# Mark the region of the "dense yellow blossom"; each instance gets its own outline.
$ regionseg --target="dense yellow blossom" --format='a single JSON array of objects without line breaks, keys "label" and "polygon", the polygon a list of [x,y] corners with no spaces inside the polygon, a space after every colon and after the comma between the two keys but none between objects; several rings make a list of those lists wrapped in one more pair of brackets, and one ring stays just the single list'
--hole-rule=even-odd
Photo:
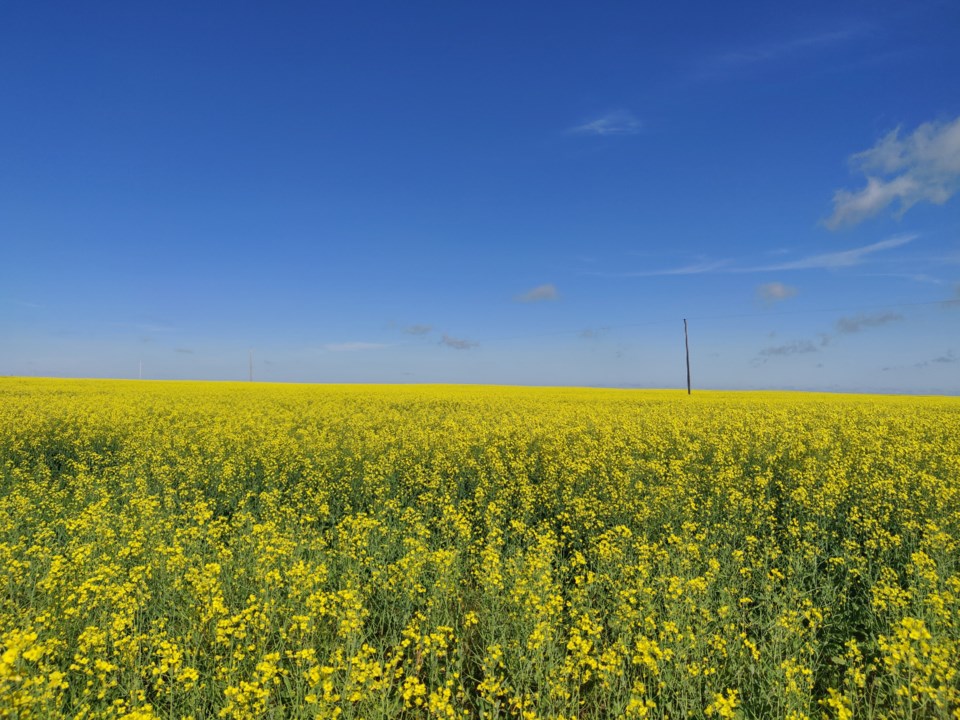
[{"label": "dense yellow blossom", "polygon": [[2,379],[0,383],[0,718],[369,718],[960,718],[960,399],[764,393],[709,393],[480,387],[364,387]]}]

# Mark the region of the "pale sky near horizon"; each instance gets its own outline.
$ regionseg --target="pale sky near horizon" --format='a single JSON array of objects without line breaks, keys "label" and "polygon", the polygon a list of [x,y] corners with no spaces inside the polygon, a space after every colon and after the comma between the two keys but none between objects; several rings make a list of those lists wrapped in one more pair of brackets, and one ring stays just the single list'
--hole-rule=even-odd
[{"label": "pale sky near horizon", "polygon": [[960,394],[960,5],[950,2],[669,3],[387,3],[39,3],[7,4],[0,18],[0,375],[110,377],[147,378],[246,379],[251,349],[256,380],[307,382],[442,382],[657,387],[683,386],[683,318],[689,318],[694,386]]}]

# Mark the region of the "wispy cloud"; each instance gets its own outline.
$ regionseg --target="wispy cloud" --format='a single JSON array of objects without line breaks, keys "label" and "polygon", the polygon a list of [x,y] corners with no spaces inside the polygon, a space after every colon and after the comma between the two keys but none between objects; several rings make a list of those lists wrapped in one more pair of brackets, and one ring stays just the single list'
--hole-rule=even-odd
[{"label": "wispy cloud", "polygon": [[909,366],[900,365],[896,366],[887,366],[882,368],[882,371],[901,371],[907,369],[921,369],[929,367],[931,365],[937,365],[952,364],[960,362],[960,357],[952,349],[948,349],[944,354],[925,360],[913,364]]},{"label": "wispy cloud", "polygon": [[671,268],[610,273],[592,272],[586,274],[604,277],[646,277],[701,274],[710,273],[751,273],[825,269],[829,270],[856,266],[865,263],[870,256],[876,253],[903,246],[917,239],[919,234],[908,234],[894,237],[868,245],[841,251],[813,255],[771,264],[753,266],[749,265],[738,265],[727,259],[719,260],[701,260],[694,263]]},{"label": "wispy cloud", "polygon": [[174,349],[174,352],[181,354],[194,354],[194,350],[190,348],[189,348],[178,347]]},{"label": "wispy cloud", "polygon": [[733,269],[734,272],[761,272],[814,269],[832,269],[855,266],[863,263],[867,257],[878,252],[903,246],[917,239],[918,234],[908,234],[894,237],[868,245],[843,251],[819,254],[777,264],[758,267]]},{"label": "wispy cloud", "polygon": [[843,44],[864,34],[867,28],[860,25],[800,35],[789,38],[746,46],[711,56],[704,61],[695,73],[694,79],[706,80],[726,77],[746,70],[806,56]]},{"label": "wispy cloud", "polygon": [[818,352],[832,344],[836,336],[856,334],[868,328],[878,327],[905,319],[901,314],[888,312],[869,315],[862,314],[853,316],[839,318],[835,324],[836,335],[824,332],[817,333],[815,339],[802,339],[789,343],[771,346],[764,348],[758,352],[758,362],[765,363],[769,357],[807,354]]},{"label": "wispy cloud", "polygon": [[817,333],[817,340],[805,339],[798,340],[788,343],[768,346],[760,350],[756,358],[751,362],[755,365],[766,364],[770,358],[777,357],[816,353],[831,344],[832,338],[828,333]]},{"label": "wispy cloud", "polygon": [[[935,365],[952,364],[960,362],[960,357],[957,356],[951,348],[944,354],[930,359],[915,363],[912,367],[920,369]],[[900,368],[891,368],[895,370]]]},{"label": "wispy cloud", "polygon": [[34,302],[17,299],[12,299],[11,302],[16,305],[26,308],[31,309],[43,309],[44,305]]},{"label": "wispy cloud", "polygon": [[939,364],[952,364],[960,361],[960,358],[952,350],[948,350],[946,354],[933,358],[928,362]]},{"label": "wispy cloud", "polygon": [[757,294],[761,301],[768,305],[771,305],[790,298],[796,296],[798,292],[797,288],[785,284],[780,282],[771,282],[760,285],[757,289]]},{"label": "wispy cloud", "polygon": [[137,322],[122,321],[118,322],[112,322],[108,324],[114,327],[125,328],[131,330],[144,333],[154,333],[158,334],[176,332],[179,328],[164,324],[149,322]]},{"label": "wispy cloud", "polygon": [[445,346],[458,350],[467,350],[478,346],[478,343],[466,339],[460,338],[452,337],[444,333],[441,338],[440,343]]},{"label": "wispy cloud", "polygon": [[515,300],[519,302],[530,303],[549,301],[554,301],[559,299],[559,294],[556,288],[553,284],[544,284],[533,288],[520,295],[516,296]]},{"label": "wispy cloud", "polygon": [[916,204],[924,201],[943,205],[960,187],[960,117],[948,122],[929,122],[921,125],[912,133],[901,139],[899,126],[869,149],[850,157],[852,168],[866,176],[866,186],[854,191],[843,189],[836,191],[833,199],[834,211],[824,223],[831,229],[858,223],[877,214],[896,201],[900,202],[897,214],[901,215]]},{"label": "wispy cloud", "polygon": [[943,284],[942,280],[924,273],[862,273],[860,277],[888,277],[904,279],[919,283],[939,285]]},{"label": "wispy cloud", "polygon": [[344,342],[340,343],[329,343],[324,345],[323,349],[330,352],[351,352],[360,351],[384,349],[387,345],[382,343],[366,342]]},{"label": "wispy cloud", "polygon": [[782,356],[813,353],[819,351],[819,347],[810,340],[801,340],[790,343],[781,345],[767,347],[759,351],[759,355],[764,357],[777,356]]},{"label": "wispy cloud", "polygon": [[600,327],[598,328],[585,328],[578,334],[581,339],[590,340],[595,340],[603,337],[608,329],[607,327]]},{"label": "wispy cloud", "polygon": [[889,313],[867,315],[861,314],[856,316],[839,318],[836,323],[836,331],[843,334],[850,334],[857,333],[866,328],[880,326],[903,320],[903,316],[897,313]]},{"label": "wispy cloud", "polygon": [[569,134],[586,135],[613,136],[633,135],[639,133],[642,129],[642,123],[634,114],[626,110],[617,110],[569,129]]},{"label": "wispy cloud", "polygon": [[952,298],[943,301],[941,304],[944,308],[960,307],[960,283],[956,283],[954,287],[954,292]]},{"label": "wispy cloud", "polygon": [[702,274],[715,272],[730,271],[730,262],[726,260],[712,261],[705,260],[677,267],[651,270],[619,272],[614,273],[592,272],[586,274],[608,277],[647,277]]},{"label": "wispy cloud", "polygon": [[403,332],[412,335],[425,335],[430,333],[433,329],[431,325],[421,324],[415,324],[404,328]]}]

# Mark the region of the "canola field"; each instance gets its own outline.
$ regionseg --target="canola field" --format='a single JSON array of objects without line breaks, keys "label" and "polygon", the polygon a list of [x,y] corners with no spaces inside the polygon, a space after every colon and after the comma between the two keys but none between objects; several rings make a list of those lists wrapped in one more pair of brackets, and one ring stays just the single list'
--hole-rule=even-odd
[{"label": "canola field", "polygon": [[704,718],[960,718],[960,399],[792,394],[409,386],[383,387],[3,379],[0,383],[0,716],[20,718]]}]

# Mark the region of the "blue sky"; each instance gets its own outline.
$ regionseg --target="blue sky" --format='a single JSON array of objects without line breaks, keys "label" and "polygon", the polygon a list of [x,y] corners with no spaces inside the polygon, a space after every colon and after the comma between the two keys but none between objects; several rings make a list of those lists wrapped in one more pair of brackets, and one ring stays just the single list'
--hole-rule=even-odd
[{"label": "blue sky", "polygon": [[251,349],[256,379],[311,382],[456,382],[664,387],[684,384],[682,319],[689,318],[694,383],[697,387],[960,392],[960,47],[960,5],[950,2],[669,3],[358,3],[17,3],[0,12],[0,375],[135,377],[157,378],[246,379]]}]

